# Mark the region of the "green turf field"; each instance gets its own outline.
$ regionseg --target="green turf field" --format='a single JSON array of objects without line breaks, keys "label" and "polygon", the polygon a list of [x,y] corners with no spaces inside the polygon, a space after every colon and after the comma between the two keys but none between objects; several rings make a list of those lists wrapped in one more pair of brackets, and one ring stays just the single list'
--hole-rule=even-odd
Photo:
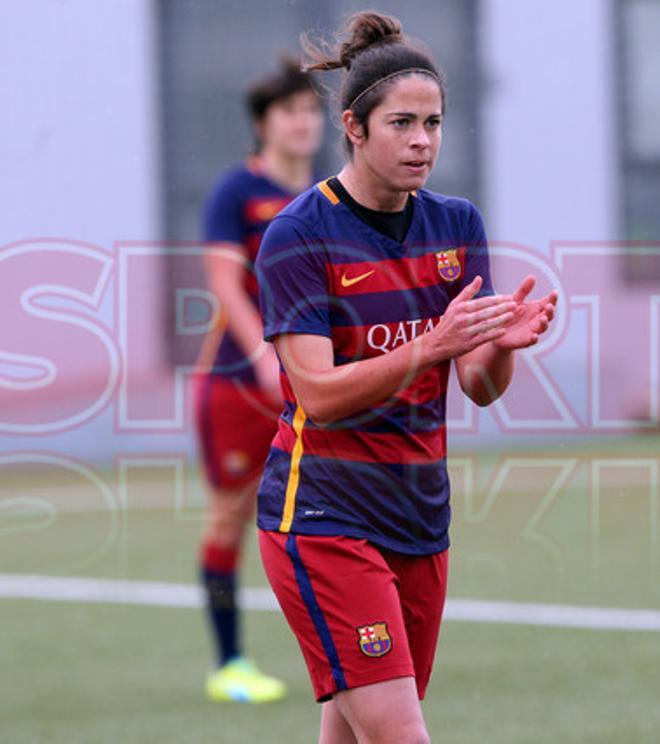
[{"label": "green turf field", "polygon": [[[289,683],[291,694],[283,704],[257,708],[206,703],[201,691],[210,653],[202,614],[192,609],[0,599],[0,742],[21,743],[274,742],[315,742],[318,714],[297,647],[281,616],[273,612],[247,612],[246,629],[249,650],[268,671],[279,673]],[[455,597],[630,608],[660,608],[657,489],[660,447],[657,438],[606,449],[601,444],[581,451],[526,452],[513,458],[494,456],[476,465],[466,454],[453,460],[454,518],[450,595]],[[435,674],[424,706],[433,742],[660,742],[660,633],[449,622],[442,629]],[[117,498],[108,510],[81,511],[99,498],[86,493],[84,482],[17,473],[3,480],[0,492],[0,572],[194,583],[201,494],[194,480],[183,498],[177,496],[163,472],[151,470],[131,479],[130,487],[117,488],[116,473],[98,473]],[[266,585],[252,542],[248,549],[244,583],[256,587]]]}]

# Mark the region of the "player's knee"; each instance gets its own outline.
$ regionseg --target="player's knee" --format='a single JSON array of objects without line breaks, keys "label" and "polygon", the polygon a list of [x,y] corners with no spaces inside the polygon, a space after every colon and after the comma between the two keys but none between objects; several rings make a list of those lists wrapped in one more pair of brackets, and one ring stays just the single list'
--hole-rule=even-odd
[{"label": "player's knee", "polygon": [[402,738],[397,738],[397,742],[404,744],[430,744],[430,740],[424,724],[418,724],[403,732]]},{"label": "player's knee", "polygon": [[430,744],[431,740],[425,730],[419,730],[421,731],[395,733],[393,737],[391,731],[389,732],[383,737],[378,736],[368,740],[370,743],[377,744]]},{"label": "player's knee", "polygon": [[213,543],[222,548],[238,547],[241,543],[245,532],[245,522],[230,515],[209,514],[207,518],[204,531],[203,539]]},{"label": "player's knee", "polygon": [[370,731],[367,730],[365,740],[371,744],[430,744],[430,739],[423,721],[407,724],[404,723],[384,725],[377,725]]}]

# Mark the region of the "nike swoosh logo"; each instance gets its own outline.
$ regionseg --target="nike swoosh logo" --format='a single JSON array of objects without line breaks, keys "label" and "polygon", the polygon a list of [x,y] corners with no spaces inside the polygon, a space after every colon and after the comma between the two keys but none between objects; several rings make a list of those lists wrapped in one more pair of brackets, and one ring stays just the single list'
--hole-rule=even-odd
[{"label": "nike swoosh logo", "polygon": [[341,278],[341,282],[342,286],[346,288],[351,286],[365,279],[375,273],[375,270],[371,270],[356,277],[348,278],[345,272]]}]

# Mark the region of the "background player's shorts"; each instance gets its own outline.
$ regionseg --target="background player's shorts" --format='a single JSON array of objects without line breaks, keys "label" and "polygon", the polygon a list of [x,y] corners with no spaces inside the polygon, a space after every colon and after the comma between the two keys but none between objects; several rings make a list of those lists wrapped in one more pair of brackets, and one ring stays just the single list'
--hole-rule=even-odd
[{"label": "background player's shorts", "polygon": [[278,600],[303,652],[317,700],[323,702],[339,691],[405,676],[415,676],[419,698],[423,699],[432,668],[446,592],[448,551],[428,556],[408,556],[382,549],[366,541],[342,536],[328,537],[286,534],[259,530],[259,544],[266,572]]},{"label": "background player's shorts", "polygon": [[214,488],[231,490],[245,487],[260,475],[273,438],[277,430],[277,421],[280,411],[257,386],[238,383],[217,375],[197,375],[194,382],[195,416],[202,461],[207,478]]}]

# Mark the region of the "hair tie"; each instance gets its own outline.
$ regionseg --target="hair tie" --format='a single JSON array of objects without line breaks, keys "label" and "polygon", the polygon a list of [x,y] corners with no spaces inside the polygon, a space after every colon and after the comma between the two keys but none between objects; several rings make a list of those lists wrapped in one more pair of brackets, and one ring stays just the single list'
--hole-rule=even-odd
[{"label": "hair tie", "polygon": [[366,88],[355,97],[348,107],[349,109],[353,109],[356,104],[361,98],[380,84],[397,76],[409,73],[420,73],[428,75],[438,81],[439,79],[437,74],[430,70],[425,68],[406,68],[389,74],[377,80]]}]

